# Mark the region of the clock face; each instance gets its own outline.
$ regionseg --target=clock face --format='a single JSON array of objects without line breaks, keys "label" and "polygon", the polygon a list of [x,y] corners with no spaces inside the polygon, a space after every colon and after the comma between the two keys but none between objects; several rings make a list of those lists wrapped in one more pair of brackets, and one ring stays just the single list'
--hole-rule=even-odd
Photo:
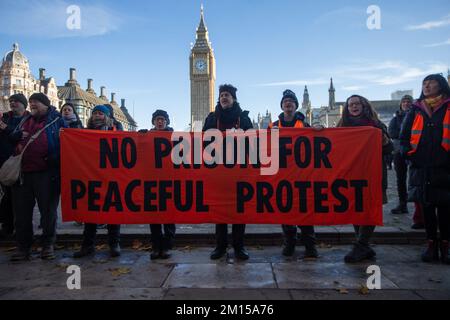
[{"label": "clock face", "polygon": [[195,66],[197,70],[201,71],[205,71],[206,69],[206,64],[205,60],[201,59],[200,59],[196,61]]}]

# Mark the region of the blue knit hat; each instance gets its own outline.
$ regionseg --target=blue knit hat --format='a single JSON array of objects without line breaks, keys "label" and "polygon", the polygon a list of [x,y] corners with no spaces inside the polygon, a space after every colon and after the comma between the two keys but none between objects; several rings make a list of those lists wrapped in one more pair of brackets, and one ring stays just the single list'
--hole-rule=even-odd
[{"label": "blue knit hat", "polygon": [[104,114],[109,117],[110,117],[111,114],[109,108],[107,106],[103,105],[97,105],[97,107],[96,105],[92,111],[93,114],[96,111],[102,112]]}]

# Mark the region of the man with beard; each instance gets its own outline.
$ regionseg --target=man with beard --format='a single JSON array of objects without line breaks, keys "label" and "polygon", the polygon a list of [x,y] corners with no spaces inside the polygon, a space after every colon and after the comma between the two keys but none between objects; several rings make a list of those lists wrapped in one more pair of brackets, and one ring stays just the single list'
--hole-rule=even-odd
[{"label": "man with beard", "polygon": [[[55,259],[54,246],[56,238],[57,214],[60,192],[60,129],[66,126],[64,121],[55,107],[51,106],[50,101],[44,93],[34,93],[29,99],[31,114],[23,119],[17,134],[19,141],[15,151],[16,155],[23,152],[21,171],[21,181],[12,186],[13,209],[15,216],[16,239],[18,244],[18,251],[11,257],[11,261],[20,261],[29,260],[33,241],[33,209],[37,201],[41,216],[42,234],[41,240],[42,244],[41,259],[46,260]],[[25,148],[30,139],[34,140]]]}]

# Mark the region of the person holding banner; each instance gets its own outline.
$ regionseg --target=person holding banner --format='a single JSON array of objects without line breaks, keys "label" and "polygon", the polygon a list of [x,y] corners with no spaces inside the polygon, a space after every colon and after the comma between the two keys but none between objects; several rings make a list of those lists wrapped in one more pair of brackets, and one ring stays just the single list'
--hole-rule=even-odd
[{"label": "person holding banner", "polygon": [[[109,109],[106,105],[96,105],[92,112],[92,116],[89,118],[87,128],[94,130],[107,130],[111,131],[115,130],[114,124]],[[95,254],[95,248],[94,244],[97,231],[97,225],[95,224],[86,223],[84,226],[83,241],[81,249],[73,254],[74,258],[79,258],[90,255]],[[108,242],[110,249],[110,257],[117,257],[121,255],[120,244],[120,225],[107,224],[108,236]]]},{"label": "person holding banner", "polygon": [[[439,74],[434,74],[426,77],[422,84],[422,93],[419,100],[415,102],[404,120],[400,136],[401,142],[401,152],[410,162],[408,200],[420,202],[423,209],[426,233],[428,242],[427,247],[421,257],[423,262],[431,262],[439,260],[439,255],[442,262],[450,265],[449,252],[450,228],[450,87],[445,78]],[[437,230],[439,226],[440,240],[438,242]]]},{"label": "person holding banner", "polygon": [[110,117],[113,121],[114,130],[119,131],[124,131],[122,123],[117,120],[114,115],[114,110],[111,104],[105,104],[105,106],[109,109],[110,115]]},{"label": "person holding banner", "polygon": [[[284,90],[280,105],[283,112],[279,116],[277,121],[269,124],[269,129],[278,128],[300,128],[311,127],[305,120],[305,116],[301,112],[297,112],[299,105],[298,99],[293,91],[289,90]],[[305,246],[305,258],[318,258],[318,253],[316,247],[316,241],[314,227],[312,226],[298,226],[301,231],[301,237],[302,241]],[[297,226],[286,225],[282,225],[282,229],[284,237],[284,241],[282,253],[284,256],[291,257],[294,253],[297,240]]]},{"label": "person holding banner", "polygon": [[[254,128],[248,115],[249,111],[243,111],[238,103],[236,93],[238,89],[229,84],[224,84],[219,87],[219,99],[214,112],[211,112],[206,119],[203,127],[203,131],[210,129],[218,129],[225,132],[228,129],[239,129],[246,130]],[[228,241],[228,226],[225,224],[216,224],[216,247],[209,257],[213,260],[219,259],[227,253]],[[235,257],[242,260],[246,260],[250,257],[244,246],[244,242],[245,224],[234,224],[232,227],[232,234]]]},{"label": "person holding banner", "polygon": [[68,128],[81,129],[83,128],[83,125],[79,117],[73,104],[71,103],[65,103],[61,108],[61,114]]},{"label": "person holding banner", "polygon": [[[382,136],[382,158],[378,160],[381,162],[383,175],[382,176],[382,181],[383,203],[387,203],[387,197],[386,193],[387,187],[387,165],[383,159],[384,155],[391,153],[393,150],[393,145],[388,133],[387,128],[379,119],[376,112],[366,98],[358,95],[353,95],[348,98],[345,104],[342,116],[337,126],[338,127],[346,127],[369,126],[380,129]],[[363,261],[363,260],[375,258],[376,252],[370,247],[369,243],[376,226],[360,226],[354,225],[357,240],[352,249],[344,258],[345,262],[350,263],[355,263]]]},{"label": "person holding banner", "polygon": [[60,129],[65,127],[65,124],[56,108],[52,106],[47,96],[42,93],[36,93],[29,96],[30,114],[23,119],[17,132],[18,143],[15,151],[16,155],[23,153],[21,165],[21,177],[17,183],[12,186],[13,209],[15,217],[16,237],[18,244],[18,251],[11,256],[11,261],[25,261],[30,259],[31,249],[33,242],[33,211],[37,201],[41,217],[42,233],[41,241],[42,243],[41,260],[51,260],[55,258],[54,249],[54,244],[56,240],[57,212],[60,195],[60,142],[59,133]]},{"label": "person holding banner", "polygon": [[[150,227],[151,232],[152,250],[150,257],[152,260],[160,258],[161,259],[167,259],[171,257],[169,250],[172,249],[174,236],[175,236],[176,228],[175,224],[151,224]],[[168,131],[172,132],[173,128],[169,127],[170,121],[169,116],[167,112],[163,110],[156,110],[152,115],[152,123],[154,127],[150,131]],[[140,133],[145,133],[149,130],[139,130]]]}]

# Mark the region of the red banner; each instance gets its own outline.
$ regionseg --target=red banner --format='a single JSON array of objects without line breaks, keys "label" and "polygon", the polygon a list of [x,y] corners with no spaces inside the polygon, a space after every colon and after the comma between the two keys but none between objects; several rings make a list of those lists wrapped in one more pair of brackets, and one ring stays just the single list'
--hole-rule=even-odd
[{"label": "red banner", "polygon": [[62,180],[62,206],[63,220],[93,223],[128,224],[167,223],[223,223],[313,225],[339,225],[346,224],[369,225],[382,225],[381,148],[381,132],[374,127],[325,129],[320,131],[312,129],[288,129],[222,133],[215,130],[206,133],[166,132],[151,131],[147,133],[113,132],[67,129],[61,132]]}]

